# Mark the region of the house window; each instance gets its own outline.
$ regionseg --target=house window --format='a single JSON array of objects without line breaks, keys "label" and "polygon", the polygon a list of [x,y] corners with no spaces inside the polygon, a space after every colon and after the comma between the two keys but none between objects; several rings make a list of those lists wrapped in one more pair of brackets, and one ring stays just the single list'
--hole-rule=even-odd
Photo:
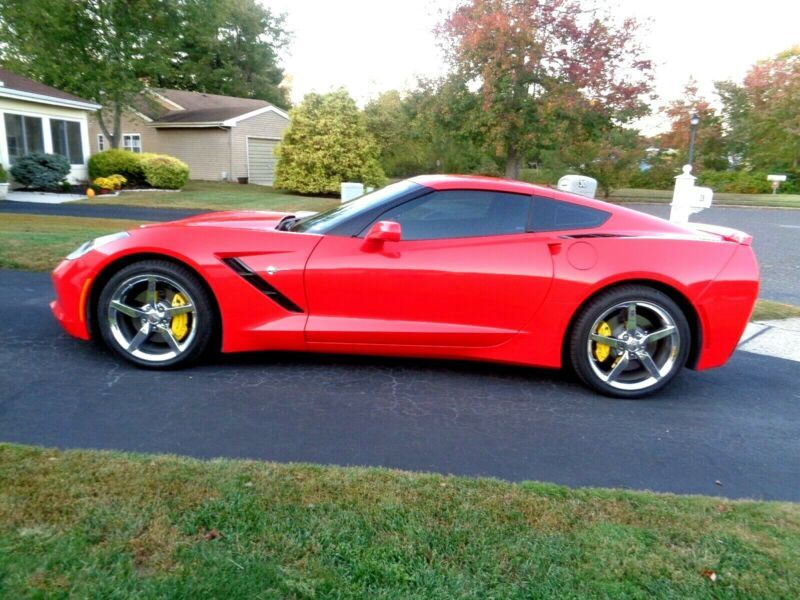
[{"label": "house window", "polygon": [[[122,149],[138,153],[142,153],[141,135],[137,133],[135,134],[123,134],[122,143]],[[106,141],[103,134],[98,134],[97,139],[97,143],[98,151],[103,152],[106,148]]]},{"label": "house window", "polygon": [[44,152],[44,140],[42,118],[32,117],[6,113],[4,116],[8,151],[10,163],[15,164],[18,159],[33,152]]},{"label": "house window", "polygon": [[81,165],[84,163],[83,150],[83,144],[80,123],[75,121],[70,121],[55,119],[50,119],[53,148],[53,152],[64,156],[74,165]]},{"label": "house window", "polygon": [[142,151],[141,138],[140,134],[123,134],[123,149],[137,153],[141,153]]}]

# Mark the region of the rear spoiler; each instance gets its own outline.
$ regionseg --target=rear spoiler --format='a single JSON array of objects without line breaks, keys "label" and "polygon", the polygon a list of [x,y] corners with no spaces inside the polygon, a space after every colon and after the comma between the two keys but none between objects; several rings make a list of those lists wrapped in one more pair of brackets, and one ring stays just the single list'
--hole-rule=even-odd
[{"label": "rear spoiler", "polygon": [[751,235],[738,230],[722,226],[702,224],[693,223],[689,223],[688,226],[698,231],[705,233],[709,233],[720,237],[725,240],[743,245],[751,245],[753,239]]}]

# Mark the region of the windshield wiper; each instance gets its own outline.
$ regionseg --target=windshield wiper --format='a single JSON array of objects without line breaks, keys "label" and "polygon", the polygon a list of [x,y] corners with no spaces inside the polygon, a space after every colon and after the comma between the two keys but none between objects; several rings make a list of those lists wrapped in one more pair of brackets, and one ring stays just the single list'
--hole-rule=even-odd
[{"label": "windshield wiper", "polygon": [[291,231],[291,228],[295,225],[293,224],[297,223],[301,218],[290,215],[285,217],[280,221],[276,227],[277,230],[287,231]]}]

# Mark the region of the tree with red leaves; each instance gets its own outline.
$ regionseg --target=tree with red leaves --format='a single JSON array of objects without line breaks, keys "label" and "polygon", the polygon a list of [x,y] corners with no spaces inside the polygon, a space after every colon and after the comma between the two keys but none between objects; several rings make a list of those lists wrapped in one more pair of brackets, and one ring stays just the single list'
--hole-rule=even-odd
[{"label": "tree with red leaves", "polygon": [[717,82],[717,90],[721,98],[728,135],[734,153],[740,156],[747,166],[789,174],[800,189],[800,46],[795,46],[769,59],[757,62],[748,72],[742,85],[731,82]]},{"label": "tree with red leaves", "polygon": [[721,120],[707,99],[700,94],[696,79],[690,78],[684,88],[680,98],[673,100],[665,107],[664,111],[671,121],[670,130],[659,137],[659,144],[662,149],[676,150],[680,165],[684,164],[687,158],[691,127],[691,117],[696,114],[700,119],[696,141],[697,164],[702,168],[717,170],[725,170],[728,166]]},{"label": "tree with red leaves", "polygon": [[651,63],[642,58],[642,49],[635,37],[640,25],[632,18],[618,22],[607,15],[602,15],[597,7],[581,0],[469,0],[456,8],[436,30],[455,72],[479,91],[482,101],[482,112],[476,120],[478,127],[497,155],[505,158],[507,177],[517,178],[524,159],[547,142],[558,129],[558,118],[568,117],[574,105],[589,102],[620,124],[646,113],[643,98],[651,88]]}]

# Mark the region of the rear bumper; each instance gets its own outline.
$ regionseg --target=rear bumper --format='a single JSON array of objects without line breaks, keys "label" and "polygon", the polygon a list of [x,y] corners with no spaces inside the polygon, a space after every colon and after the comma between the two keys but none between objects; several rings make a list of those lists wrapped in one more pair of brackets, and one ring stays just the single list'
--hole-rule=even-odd
[{"label": "rear bumper", "polygon": [[66,331],[71,335],[80,339],[90,340],[90,332],[88,322],[87,305],[92,284],[91,269],[79,259],[68,261],[64,259],[52,273],[52,279],[56,295],[50,306],[55,317]]},{"label": "rear bumper", "polygon": [[728,360],[735,350],[743,334],[752,313],[759,291],[759,268],[751,246],[742,244],[738,246],[728,263],[712,283],[708,285],[695,303],[702,328],[700,353],[695,368],[701,370],[721,366]]}]

